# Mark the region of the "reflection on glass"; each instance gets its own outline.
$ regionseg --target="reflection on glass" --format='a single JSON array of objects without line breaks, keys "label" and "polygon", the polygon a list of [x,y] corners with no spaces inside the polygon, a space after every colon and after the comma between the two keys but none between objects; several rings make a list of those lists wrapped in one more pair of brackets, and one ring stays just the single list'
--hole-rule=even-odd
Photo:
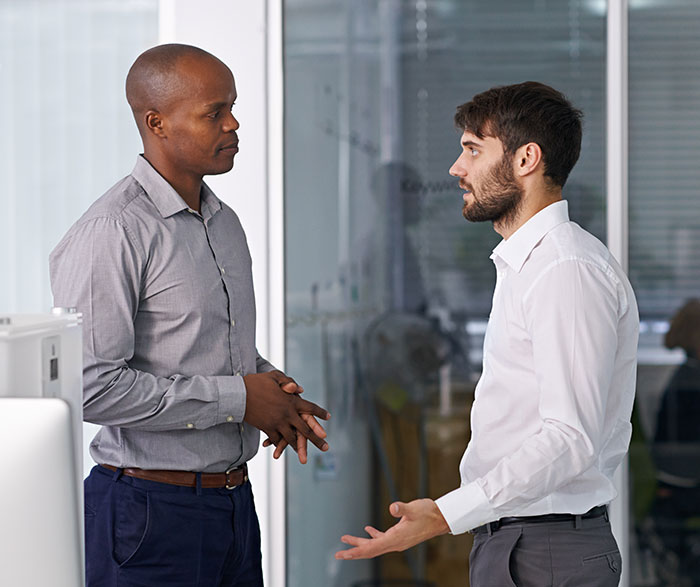
[{"label": "reflection on glass", "polygon": [[[674,315],[663,340],[667,349],[681,349],[686,358],[680,365],[664,369],[666,376],[652,407],[648,396],[639,396],[636,412],[656,415],[644,424],[639,417],[631,451],[634,527],[635,537],[633,585],[657,585],[692,586],[700,583],[700,425],[700,300],[692,299],[685,303]],[[640,374],[649,369],[649,365],[640,366]]]},{"label": "reflection on glass", "polygon": [[631,584],[636,587],[685,586],[700,585],[700,380],[698,362],[700,315],[698,301],[688,301],[700,296],[700,257],[696,254],[700,243],[700,198],[696,197],[700,178],[700,125],[696,114],[700,97],[700,41],[691,23],[700,19],[700,5],[693,0],[669,0],[662,2],[631,0],[629,17],[630,99],[630,276],[638,298],[642,327],[640,339],[638,385],[635,411],[637,422],[630,454],[633,515],[632,539]]},{"label": "reflection on glass", "polygon": [[333,415],[328,427],[331,451],[313,455],[306,468],[288,458],[288,586],[370,587],[401,579],[407,587],[467,585],[470,535],[442,537],[406,553],[386,556],[375,562],[335,561],[342,533],[362,534],[365,522],[384,528],[394,523],[387,510],[390,500],[440,496],[459,485],[458,464],[469,438],[469,414],[495,278],[489,255],[499,238],[488,224],[467,224],[461,216],[461,192],[447,171],[461,149],[452,118],[457,106],[486,88],[533,79],[561,88],[586,115],[583,153],[565,188],[572,218],[604,240],[603,103],[605,15],[599,3],[501,0],[487,3],[456,0],[285,0],[285,195],[287,351],[286,370],[303,384],[307,398],[328,407]]}]

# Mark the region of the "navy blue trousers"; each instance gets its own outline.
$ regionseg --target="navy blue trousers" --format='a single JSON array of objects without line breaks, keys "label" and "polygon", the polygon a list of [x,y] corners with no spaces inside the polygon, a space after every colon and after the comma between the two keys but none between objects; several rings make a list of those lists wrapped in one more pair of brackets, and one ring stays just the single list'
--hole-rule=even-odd
[{"label": "navy blue trousers", "polygon": [[182,487],[132,478],[96,465],[85,481],[86,574],[88,587],[262,587],[260,533],[250,482],[230,490]]}]

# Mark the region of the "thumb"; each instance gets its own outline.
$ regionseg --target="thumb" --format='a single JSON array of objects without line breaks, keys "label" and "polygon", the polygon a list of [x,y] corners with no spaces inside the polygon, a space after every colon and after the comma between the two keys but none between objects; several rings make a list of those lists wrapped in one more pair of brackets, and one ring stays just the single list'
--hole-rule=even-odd
[{"label": "thumb", "polygon": [[266,375],[274,380],[280,386],[291,381],[291,378],[287,377],[284,373],[278,370],[274,370],[272,371],[266,372]]},{"label": "thumb", "polygon": [[389,506],[390,512],[394,517],[399,518],[404,516],[406,512],[406,504],[399,502],[395,502]]},{"label": "thumb", "polygon": [[291,381],[281,385],[282,390],[287,393],[294,394],[300,393],[304,390],[295,382]]}]

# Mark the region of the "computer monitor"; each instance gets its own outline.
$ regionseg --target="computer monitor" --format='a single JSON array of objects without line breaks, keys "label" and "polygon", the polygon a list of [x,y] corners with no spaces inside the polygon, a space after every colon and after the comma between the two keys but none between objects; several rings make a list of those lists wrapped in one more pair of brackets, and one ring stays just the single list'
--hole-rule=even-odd
[{"label": "computer monitor", "polygon": [[84,585],[84,570],[81,538],[82,514],[72,430],[70,408],[64,400],[56,398],[18,398],[0,397],[0,585],[23,587],[80,587]]}]

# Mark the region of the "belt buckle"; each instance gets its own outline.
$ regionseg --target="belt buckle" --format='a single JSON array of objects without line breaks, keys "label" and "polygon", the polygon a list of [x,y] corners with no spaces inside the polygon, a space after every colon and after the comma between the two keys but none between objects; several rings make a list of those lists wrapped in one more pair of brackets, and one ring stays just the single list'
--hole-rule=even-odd
[{"label": "belt buckle", "polygon": [[[227,490],[231,490],[235,489],[238,485],[230,485],[229,482],[229,474],[234,471],[240,469],[240,466],[236,467],[233,467],[226,470],[225,473],[226,480],[225,483],[225,487]],[[247,474],[244,474],[243,481],[243,483],[247,482],[248,478]]]}]

